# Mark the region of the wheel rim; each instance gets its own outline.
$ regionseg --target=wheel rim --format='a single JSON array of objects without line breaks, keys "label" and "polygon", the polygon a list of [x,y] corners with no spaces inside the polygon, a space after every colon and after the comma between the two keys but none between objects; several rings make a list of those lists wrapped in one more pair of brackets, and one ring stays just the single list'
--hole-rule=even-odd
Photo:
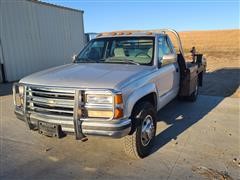
[{"label": "wheel rim", "polygon": [[154,126],[153,119],[151,115],[147,115],[143,121],[142,124],[141,139],[142,144],[143,146],[147,146],[153,137],[154,133]]}]

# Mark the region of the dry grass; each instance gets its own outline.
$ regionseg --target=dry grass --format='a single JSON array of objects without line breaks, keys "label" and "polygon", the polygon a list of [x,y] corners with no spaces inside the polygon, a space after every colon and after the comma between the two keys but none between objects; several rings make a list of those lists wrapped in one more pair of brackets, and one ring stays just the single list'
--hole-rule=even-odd
[{"label": "dry grass", "polygon": [[240,30],[220,30],[216,31],[199,31],[185,32],[181,32],[180,35],[181,38],[183,43],[184,51],[188,53],[192,46],[196,47],[197,51],[204,54],[208,61],[208,71],[213,71],[222,68],[230,67],[233,68],[239,68],[240,66],[239,59],[240,61]]}]

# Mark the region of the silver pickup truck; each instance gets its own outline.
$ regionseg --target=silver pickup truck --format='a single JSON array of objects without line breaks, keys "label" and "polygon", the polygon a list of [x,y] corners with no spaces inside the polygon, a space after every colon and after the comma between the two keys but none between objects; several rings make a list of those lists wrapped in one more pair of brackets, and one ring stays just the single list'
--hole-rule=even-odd
[{"label": "silver pickup truck", "polygon": [[[33,74],[22,79],[13,85],[13,92],[15,108],[15,113],[18,118],[24,121],[29,129],[36,130],[41,134],[52,137],[62,137],[69,133],[73,133],[77,140],[86,141],[88,135],[105,136],[115,138],[123,138],[125,150],[131,157],[142,158],[149,154],[154,143],[154,139],[156,132],[156,125],[157,121],[156,112],[176,97],[192,101],[196,100],[198,93],[198,87],[202,85],[203,74],[206,67],[206,62],[202,54],[193,54],[193,62],[187,64],[184,58],[183,50],[179,36],[176,31],[169,29],[162,29],[159,33],[147,32],[115,32],[99,34],[96,38],[90,41],[86,46],[74,59],[73,63],[49,69]],[[173,33],[178,43],[178,50],[175,50],[168,34]]]}]

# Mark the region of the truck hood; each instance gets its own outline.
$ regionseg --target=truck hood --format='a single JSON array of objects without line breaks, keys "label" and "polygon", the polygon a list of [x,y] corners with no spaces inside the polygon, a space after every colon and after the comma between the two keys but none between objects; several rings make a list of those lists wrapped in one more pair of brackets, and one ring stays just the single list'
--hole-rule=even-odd
[{"label": "truck hood", "polygon": [[126,64],[111,64],[89,63],[78,63],[73,64],[69,64],[52,68],[35,73],[24,78],[19,81],[22,83],[36,85],[50,86],[65,87],[93,88],[103,88],[116,89],[120,89],[133,81],[142,77],[146,75],[151,72],[154,67],[150,66],[134,65]]}]

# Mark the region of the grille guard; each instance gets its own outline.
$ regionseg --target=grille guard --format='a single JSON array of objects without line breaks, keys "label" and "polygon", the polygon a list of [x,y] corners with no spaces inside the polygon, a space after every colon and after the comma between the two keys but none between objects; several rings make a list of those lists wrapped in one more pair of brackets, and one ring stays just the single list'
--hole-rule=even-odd
[{"label": "grille guard", "polygon": [[[62,101],[69,101],[67,97],[65,100],[66,96],[70,96],[73,98],[72,107],[73,111],[72,116],[68,116],[69,122],[72,121],[74,128],[75,139],[84,141],[87,139],[83,131],[82,126],[83,122],[93,121],[90,119],[82,117],[83,107],[84,104],[80,102],[82,102],[85,92],[106,92],[115,94],[120,92],[110,89],[84,89],[72,88],[52,87],[48,87],[36,85],[27,84],[19,83],[15,83],[13,87],[13,93],[15,98],[16,89],[20,85],[24,85],[24,104],[22,109],[19,109],[19,107],[15,107],[15,113],[20,113],[28,128],[35,131],[36,127],[32,121],[32,114],[39,113],[39,112],[45,114],[46,118],[51,115],[46,113],[53,113],[57,116],[67,118],[65,115],[61,116],[61,114],[57,114],[62,111],[53,108],[57,105],[60,106],[61,104],[63,109],[70,104]],[[35,106],[42,103],[48,107],[42,107]],[[89,134],[100,134],[95,132],[98,130],[89,130],[92,132]],[[123,132],[117,132],[119,137]],[[107,120],[109,122],[111,125],[111,120]],[[115,129],[111,134],[115,133]],[[109,136],[109,132],[105,135]],[[99,124],[103,124],[100,121]],[[53,106],[51,110],[51,105]]]}]

